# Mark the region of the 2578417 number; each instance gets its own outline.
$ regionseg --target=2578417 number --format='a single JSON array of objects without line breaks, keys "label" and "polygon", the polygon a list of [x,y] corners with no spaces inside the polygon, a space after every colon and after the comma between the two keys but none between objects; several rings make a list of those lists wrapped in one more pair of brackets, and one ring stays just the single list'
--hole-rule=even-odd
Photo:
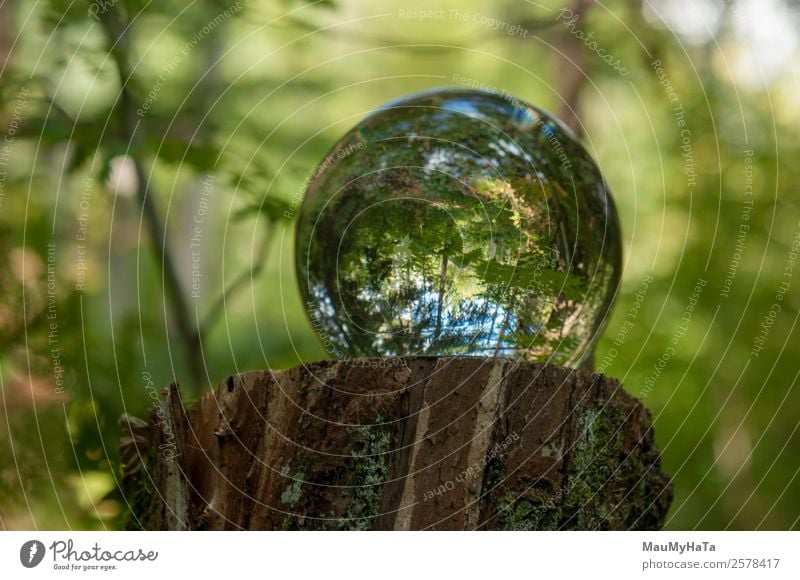
[{"label": "2578417 number", "polygon": [[761,568],[777,568],[780,561],[780,558],[738,558],[736,559],[731,559],[729,567],[731,569],[741,569],[750,568],[754,569]]}]

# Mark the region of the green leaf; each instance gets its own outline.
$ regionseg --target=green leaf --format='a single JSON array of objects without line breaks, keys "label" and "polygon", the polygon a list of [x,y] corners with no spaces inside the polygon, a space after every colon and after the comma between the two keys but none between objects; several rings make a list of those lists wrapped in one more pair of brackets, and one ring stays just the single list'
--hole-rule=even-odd
[{"label": "green leaf", "polygon": [[148,149],[162,161],[175,164],[186,164],[201,172],[209,172],[215,168],[219,152],[216,148],[205,144],[191,143],[176,139],[167,139],[163,141],[152,140],[148,142]]},{"label": "green leaf", "polygon": [[250,216],[259,214],[271,222],[275,222],[292,219],[289,216],[293,214],[292,207],[290,203],[276,197],[271,196],[258,203],[252,203],[236,211],[233,216],[233,220],[240,220]]}]

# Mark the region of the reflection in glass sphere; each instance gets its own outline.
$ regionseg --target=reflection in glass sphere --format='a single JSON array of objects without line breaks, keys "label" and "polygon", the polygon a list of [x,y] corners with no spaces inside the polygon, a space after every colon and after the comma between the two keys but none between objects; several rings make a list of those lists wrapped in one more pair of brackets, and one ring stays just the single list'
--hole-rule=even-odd
[{"label": "reflection in glass sphere", "polygon": [[525,103],[483,91],[446,89],[408,96],[377,109],[341,139],[313,174],[297,222],[296,261],[301,293],[313,325],[329,352],[335,356],[458,355],[500,356],[576,365],[586,357],[605,320],[619,283],[621,263],[620,231],[615,208],[597,166],[576,139],[552,117]]}]

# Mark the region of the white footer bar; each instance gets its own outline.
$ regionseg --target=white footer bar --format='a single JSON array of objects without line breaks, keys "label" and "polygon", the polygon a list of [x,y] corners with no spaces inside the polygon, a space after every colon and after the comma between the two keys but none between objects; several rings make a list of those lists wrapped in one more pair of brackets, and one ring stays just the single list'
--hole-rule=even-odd
[{"label": "white footer bar", "polygon": [[421,578],[463,579],[526,578],[612,578],[738,578],[800,579],[800,532],[526,532],[408,532],[404,533],[364,532],[4,532],[0,534],[0,578],[79,577],[143,579],[154,573],[153,578],[187,578],[187,574],[199,573],[198,578],[252,576],[255,571],[264,579],[278,578],[365,579],[373,580]]}]

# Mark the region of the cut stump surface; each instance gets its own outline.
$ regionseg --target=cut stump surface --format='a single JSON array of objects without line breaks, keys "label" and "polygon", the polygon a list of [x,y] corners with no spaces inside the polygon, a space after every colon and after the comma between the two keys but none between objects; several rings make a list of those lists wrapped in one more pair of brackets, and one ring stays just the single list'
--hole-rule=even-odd
[{"label": "cut stump surface", "polygon": [[615,381],[604,376],[553,366],[490,358],[408,357],[319,362],[281,371],[254,371],[231,376],[186,411],[176,384],[165,390],[165,399],[146,421],[127,416],[121,418],[125,495],[132,509],[130,527],[143,529],[364,530],[466,530],[657,529],[662,526],[673,494],[668,476],[662,472],[647,410]]}]

